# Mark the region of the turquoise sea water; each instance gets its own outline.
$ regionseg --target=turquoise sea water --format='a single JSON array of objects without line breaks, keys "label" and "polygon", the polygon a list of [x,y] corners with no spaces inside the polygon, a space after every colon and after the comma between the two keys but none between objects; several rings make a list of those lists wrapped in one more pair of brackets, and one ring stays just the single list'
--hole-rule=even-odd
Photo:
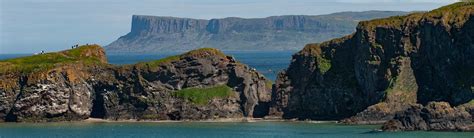
[{"label": "turquoise sea water", "polygon": [[0,123],[0,137],[92,137],[111,137],[115,138],[122,137],[199,137],[206,138],[217,137],[221,138],[242,137],[250,137],[254,138],[263,137],[286,137],[290,138],[303,137],[358,137],[362,138],[381,137],[412,137],[441,138],[452,138],[459,137],[472,138],[474,133],[462,132],[423,132],[419,131],[411,132],[375,132],[374,129],[379,128],[377,125],[343,125],[332,123],[321,123],[323,124],[300,122],[265,122],[243,123],[231,123],[227,122],[219,123],[178,122],[168,123],[102,123],[70,122],[68,123],[39,123],[35,124],[23,123]]}]

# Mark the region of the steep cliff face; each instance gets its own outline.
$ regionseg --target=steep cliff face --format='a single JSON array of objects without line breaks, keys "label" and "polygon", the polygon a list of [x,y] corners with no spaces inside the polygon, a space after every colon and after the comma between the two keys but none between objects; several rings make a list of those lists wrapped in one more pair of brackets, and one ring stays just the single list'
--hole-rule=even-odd
[{"label": "steep cliff face", "polygon": [[0,115],[1,121],[51,121],[74,120],[80,120],[88,117],[90,113],[89,109],[92,105],[90,95],[93,93],[91,84],[86,83],[90,76],[87,70],[89,68],[93,68],[104,65],[107,60],[104,52],[100,46],[96,45],[92,45],[55,53],[48,53],[29,57],[5,60],[0,62],[1,67],[0,74],[0,106]]},{"label": "steep cliff face", "polygon": [[465,3],[458,3],[425,13],[415,13],[405,16],[399,16],[362,22],[358,25],[356,33],[345,37],[318,44],[309,44],[302,50],[294,55],[290,67],[278,76],[273,94],[274,101],[271,110],[272,115],[288,118],[311,119],[325,119],[336,120],[347,118],[344,122],[353,123],[373,123],[382,122],[393,118],[394,114],[403,110],[415,103],[426,104],[431,101],[444,101],[455,106],[468,102],[474,98],[473,88],[474,84],[474,41],[474,23],[474,5]]},{"label": "steep cliff face", "polygon": [[[100,73],[95,77],[107,79],[98,79],[94,86],[97,92],[95,102],[96,107],[92,110],[93,114],[97,109],[97,117],[113,119],[193,119],[191,120],[239,117],[261,117],[269,111],[261,110],[253,110],[258,106],[268,106],[268,103],[271,99],[270,90],[266,85],[266,79],[260,74],[226,56],[214,49],[195,50],[183,55],[154,62],[121,67],[116,70],[111,70],[106,73]],[[176,94],[180,91],[192,88],[211,88],[223,85],[230,88],[229,93],[220,98],[214,98],[203,103],[196,103],[195,98],[199,98],[199,95],[193,96],[186,98],[180,98]],[[202,94],[207,93],[202,90]]]},{"label": "steep cliff face", "polygon": [[[268,104],[271,99],[270,89],[264,76],[254,71],[247,66],[237,62],[231,57],[226,56],[216,49],[201,49],[155,61],[123,66],[114,66],[107,64],[103,50],[98,46],[84,46],[69,51],[1,61],[0,64],[5,64],[9,68],[2,72],[0,90],[0,117],[2,121],[34,122],[43,121],[62,121],[81,120],[91,117],[115,120],[125,119],[154,120],[176,120],[189,119],[194,120],[224,118],[253,117],[262,117],[268,113]],[[25,61],[38,58],[49,59],[47,63],[35,66],[33,70],[22,69],[15,66],[30,63]],[[72,55],[79,55],[74,59]]]},{"label": "steep cliff face", "polygon": [[301,48],[304,44],[312,42],[317,42],[331,38],[343,36],[352,32],[358,21],[389,16],[407,14],[404,12],[394,12],[371,11],[367,12],[348,12],[317,16],[305,16],[301,15],[291,16],[276,16],[264,18],[254,18],[248,19],[231,17],[229,18],[205,20],[184,18],[148,16],[136,15],[132,16],[132,27],[131,32],[105,47],[108,52],[150,52],[173,51],[187,51],[193,49],[204,47],[209,47],[218,48],[222,50],[240,50],[244,49],[249,50],[296,50]]}]

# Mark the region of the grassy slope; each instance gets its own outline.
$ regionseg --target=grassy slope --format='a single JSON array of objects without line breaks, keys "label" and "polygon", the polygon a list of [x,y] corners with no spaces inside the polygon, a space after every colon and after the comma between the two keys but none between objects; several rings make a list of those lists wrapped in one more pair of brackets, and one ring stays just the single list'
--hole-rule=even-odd
[{"label": "grassy slope", "polygon": [[90,45],[88,46],[81,46],[75,49],[65,51],[49,53],[44,54],[25,57],[9,59],[4,60],[0,60],[0,74],[11,72],[30,73],[32,72],[48,70],[57,66],[71,63],[75,63],[96,64],[101,63],[100,57],[89,56],[85,56],[81,55],[86,51],[91,50],[95,50],[102,49],[97,45]]},{"label": "grassy slope", "polygon": [[463,24],[468,18],[472,12],[470,11],[474,10],[474,3],[470,2],[460,2],[445,6],[425,13],[422,12],[418,13],[414,13],[403,16],[394,16],[387,18],[377,19],[366,21],[361,21],[358,28],[365,28],[369,30],[373,30],[377,27],[387,27],[400,28],[404,25],[410,23],[418,23],[422,19],[437,19],[442,18],[443,23],[456,25]]},{"label": "grassy slope", "polygon": [[[58,52],[47,53],[39,55],[10,59],[0,61],[0,74],[4,74],[16,72],[24,73],[26,74],[51,69],[58,66],[69,64],[76,64],[80,63],[85,64],[101,64],[100,58],[86,54],[83,54],[92,51],[102,50],[101,46],[95,45],[89,46],[81,46],[75,49]],[[193,103],[202,105],[207,103],[210,100],[216,98],[225,98],[232,95],[232,89],[225,85],[219,85],[207,88],[189,88],[178,91],[175,92],[175,96],[186,99]],[[169,63],[173,61],[181,60],[183,58],[188,57],[203,58],[212,56],[212,57],[216,56],[225,57],[223,53],[216,49],[210,48],[200,48],[202,49],[193,50],[183,54],[169,57],[153,61],[135,64],[138,66],[147,66],[149,67],[158,66],[165,63]],[[269,84],[271,88],[271,84]]]},{"label": "grassy slope", "polygon": [[210,99],[211,100],[215,98],[226,98],[230,96],[232,96],[232,92],[231,88],[226,85],[220,85],[216,86],[207,88],[188,88],[181,90],[175,92],[174,94],[178,97],[185,99],[195,104],[204,105],[208,103]]},{"label": "grassy slope", "polygon": [[201,48],[199,49],[193,50],[183,54],[179,55],[172,56],[157,60],[148,62],[145,62],[139,63],[136,65],[141,66],[145,66],[154,67],[158,66],[162,64],[168,63],[179,60],[185,57],[192,57],[201,58],[209,56],[216,56],[225,57],[225,56],[222,52],[217,49],[211,48]]}]

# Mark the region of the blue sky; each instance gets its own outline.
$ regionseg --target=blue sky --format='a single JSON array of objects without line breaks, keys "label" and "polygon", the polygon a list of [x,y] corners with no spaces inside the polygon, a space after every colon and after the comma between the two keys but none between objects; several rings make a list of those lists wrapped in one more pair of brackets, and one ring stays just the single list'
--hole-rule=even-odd
[{"label": "blue sky", "polygon": [[211,18],[234,17],[263,17],[277,15],[314,15],[325,14],[344,11],[357,11],[376,10],[419,11],[430,10],[451,3],[455,2],[455,0],[0,0],[0,53],[30,53],[37,52],[41,50],[54,51],[65,49],[76,43],[94,43],[105,45],[110,43],[130,31],[131,16],[135,14],[144,15],[171,16],[197,18],[207,19]]}]

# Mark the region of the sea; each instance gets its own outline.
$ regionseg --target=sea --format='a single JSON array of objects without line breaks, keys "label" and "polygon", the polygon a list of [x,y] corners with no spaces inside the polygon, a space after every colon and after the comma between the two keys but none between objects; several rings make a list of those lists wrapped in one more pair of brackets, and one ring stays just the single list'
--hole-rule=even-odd
[{"label": "sea", "polygon": [[[389,138],[393,137],[438,138],[474,138],[474,132],[444,132],[422,131],[398,132],[382,132],[376,131],[381,125],[346,125],[334,123],[319,123],[304,121],[300,122],[284,121],[282,122],[176,122],[71,122],[49,123],[0,123],[0,138],[21,137],[64,137],[68,138],[83,137],[87,138],[92,137],[104,138],[139,137],[162,137],[167,138],[180,137],[203,138],[224,138],[243,137],[258,138],[275,137],[296,138],[303,137],[354,138]],[[223,51],[228,55],[232,55],[239,61],[246,64],[264,74],[268,79],[275,80],[277,73],[288,67],[292,56],[296,51],[276,51],[272,52],[248,51]],[[109,63],[117,65],[131,64],[155,60],[169,56],[178,54],[180,53],[157,53],[153,54],[108,54],[108,59]],[[5,59],[26,56],[31,54],[4,54],[0,56],[0,60]]]},{"label": "sea", "polygon": [[419,138],[472,138],[474,133],[470,132],[437,132],[429,131],[393,132],[380,132],[374,130],[381,127],[378,125],[345,125],[333,123],[288,122],[242,122],[238,123],[234,122],[221,122],[217,123],[205,122],[129,122],[114,123],[106,122],[101,123],[85,122],[64,122],[60,123],[0,123],[0,137],[10,138],[11,137],[43,137],[47,138],[52,137],[77,138],[110,138],[133,137],[156,137],[171,138],[175,137],[204,138],[238,138],[242,137],[255,138],[279,137],[286,138],[306,138],[320,137],[337,138],[375,138],[408,137]]}]

